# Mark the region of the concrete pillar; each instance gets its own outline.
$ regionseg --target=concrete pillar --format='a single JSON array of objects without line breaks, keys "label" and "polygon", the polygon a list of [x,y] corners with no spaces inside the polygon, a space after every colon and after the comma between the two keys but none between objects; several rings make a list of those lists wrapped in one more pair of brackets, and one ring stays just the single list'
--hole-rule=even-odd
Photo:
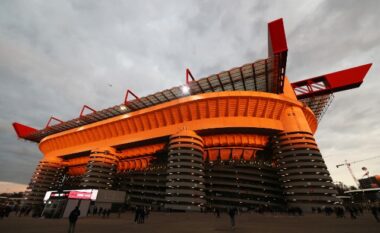
[{"label": "concrete pillar", "polygon": [[319,207],[331,205],[338,200],[335,198],[336,193],[331,178],[313,135],[307,122],[301,107],[294,106],[286,109],[281,118],[284,127],[284,131],[273,137],[272,143],[273,147],[275,161],[278,167],[278,172],[288,207],[300,207],[309,212],[312,207]]},{"label": "concrete pillar", "polygon": [[62,181],[64,171],[64,167],[61,164],[61,160],[57,159],[52,160],[52,159],[43,158],[37,166],[35,171],[33,175],[27,191],[25,195],[24,205],[42,205],[44,196],[47,191],[59,189]]},{"label": "concrete pillar", "polygon": [[203,139],[191,130],[183,130],[170,137],[169,148],[168,168],[167,173],[168,173],[166,187],[166,201],[165,208],[174,210],[193,211],[200,211],[202,207],[206,202],[205,197],[204,173],[203,148]]},{"label": "concrete pillar", "polygon": [[114,178],[117,170],[117,166],[119,161],[119,158],[117,154],[115,149],[110,147],[105,148],[99,148],[92,151],[91,152],[90,158],[87,165],[86,172],[83,176],[81,184],[82,188],[109,189],[114,188]]}]

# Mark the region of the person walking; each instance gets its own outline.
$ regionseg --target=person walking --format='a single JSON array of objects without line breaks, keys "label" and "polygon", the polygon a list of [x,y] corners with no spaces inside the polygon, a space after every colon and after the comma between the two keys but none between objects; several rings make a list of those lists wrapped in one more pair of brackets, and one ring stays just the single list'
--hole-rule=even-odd
[{"label": "person walking", "polygon": [[377,221],[378,222],[380,222],[380,219],[379,219],[376,206],[373,206],[371,209],[372,214],[375,218]]},{"label": "person walking", "polygon": [[215,210],[217,218],[220,218],[220,212],[219,208],[215,208],[217,209]]},{"label": "person walking", "polygon": [[108,219],[110,217],[111,209],[107,209],[106,215]]},{"label": "person walking", "polygon": [[105,218],[107,213],[107,209],[104,208],[102,214],[102,218]]},{"label": "person walking", "polygon": [[74,210],[72,210],[69,216],[69,229],[68,233],[74,233],[76,222],[78,218],[80,215],[80,211],[78,206],[76,206]]},{"label": "person walking", "polygon": [[136,207],[135,210],[135,217],[134,222],[138,223],[140,213],[139,212],[139,207]]},{"label": "person walking", "polygon": [[97,206],[94,206],[93,209],[93,216],[97,215]]},{"label": "person walking", "polygon": [[348,210],[350,214],[351,218],[352,219],[356,219],[356,217],[354,211],[352,207],[348,207]]},{"label": "person walking", "polygon": [[145,208],[141,207],[139,208],[139,212],[138,223],[140,224],[144,224],[145,216]]},{"label": "person walking", "polygon": [[231,226],[232,228],[235,227],[235,222],[236,208],[232,208],[230,209],[229,209],[228,213],[230,217]]}]

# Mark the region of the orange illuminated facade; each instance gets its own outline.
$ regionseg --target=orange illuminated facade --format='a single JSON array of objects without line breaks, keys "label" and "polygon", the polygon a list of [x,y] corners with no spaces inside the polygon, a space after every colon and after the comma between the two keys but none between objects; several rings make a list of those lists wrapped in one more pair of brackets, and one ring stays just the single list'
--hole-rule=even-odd
[{"label": "orange illuminated facade", "polygon": [[[285,74],[287,53],[287,46],[282,19],[268,23],[270,57],[197,80],[195,80],[190,71],[186,71],[186,84],[140,98],[128,90],[124,103],[101,111],[96,111],[85,105],[78,118],[65,122],[52,117],[45,129],[39,130],[17,123],[13,123],[18,137],[39,143],[39,148],[44,155],[32,179],[28,199],[31,204],[40,204],[45,192],[52,189],[66,189],[85,188],[112,189],[126,191],[131,205],[147,205],[176,210],[197,210],[201,208],[228,207],[234,206],[252,208],[263,205],[275,208],[333,205],[337,201],[331,178],[313,135],[324,112],[332,99],[332,93],[360,86],[371,64],[361,66],[290,84]],[[55,125],[50,125],[52,119],[60,122]],[[92,112],[84,115],[86,109]],[[134,99],[128,100],[132,94]]]}]

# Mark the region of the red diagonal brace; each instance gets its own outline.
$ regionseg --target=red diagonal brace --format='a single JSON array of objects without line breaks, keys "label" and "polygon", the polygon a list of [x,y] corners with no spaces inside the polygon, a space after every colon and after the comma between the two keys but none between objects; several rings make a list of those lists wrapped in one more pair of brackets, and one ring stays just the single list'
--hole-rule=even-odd
[{"label": "red diagonal brace", "polygon": [[86,105],[85,104],[82,108],[81,112],[80,113],[80,117],[79,115],[80,119],[83,115],[85,109],[87,109],[93,112],[94,113],[97,111],[92,108]]},{"label": "red diagonal brace", "polygon": [[58,122],[63,123],[63,121],[52,116],[51,116],[45,127],[46,128],[50,127],[50,124],[52,120],[54,120]]},{"label": "red diagonal brace", "polygon": [[190,80],[189,82],[189,77],[193,80],[191,81],[195,81],[195,79],[192,74],[190,70],[187,68],[186,71],[186,84],[189,84]]}]

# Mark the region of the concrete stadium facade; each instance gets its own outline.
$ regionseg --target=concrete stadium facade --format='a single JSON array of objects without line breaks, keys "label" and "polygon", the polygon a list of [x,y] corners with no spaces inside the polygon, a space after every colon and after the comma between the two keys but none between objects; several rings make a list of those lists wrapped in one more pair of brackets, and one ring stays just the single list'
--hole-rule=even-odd
[{"label": "concrete stadium facade", "polygon": [[[127,100],[121,105],[86,115],[81,115],[78,119],[37,130],[17,123],[13,124],[19,137],[39,143],[39,147],[44,156],[37,167],[31,181],[26,203],[40,205],[46,191],[51,190],[86,188],[119,190],[127,192],[128,204],[133,206],[142,205],[165,209],[188,211],[198,211],[204,208],[253,208],[264,206],[280,209],[299,207],[306,209],[313,207],[330,206],[337,202],[336,193],[329,173],[314,137],[320,117],[332,93],[359,86],[370,66],[355,68],[355,76],[360,76],[361,80],[349,85],[345,83],[335,90],[330,78],[332,74],[326,75],[325,89],[308,93],[296,94],[297,85],[290,83],[285,74],[287,49],[282,20],[277,20],[269,24],[269,58],[198,80],[193,79],[192,74],[188,71],[186,85],[161,92],[131,101]],[[347,71],[342,71],[334,79],[346,75]]]}]

